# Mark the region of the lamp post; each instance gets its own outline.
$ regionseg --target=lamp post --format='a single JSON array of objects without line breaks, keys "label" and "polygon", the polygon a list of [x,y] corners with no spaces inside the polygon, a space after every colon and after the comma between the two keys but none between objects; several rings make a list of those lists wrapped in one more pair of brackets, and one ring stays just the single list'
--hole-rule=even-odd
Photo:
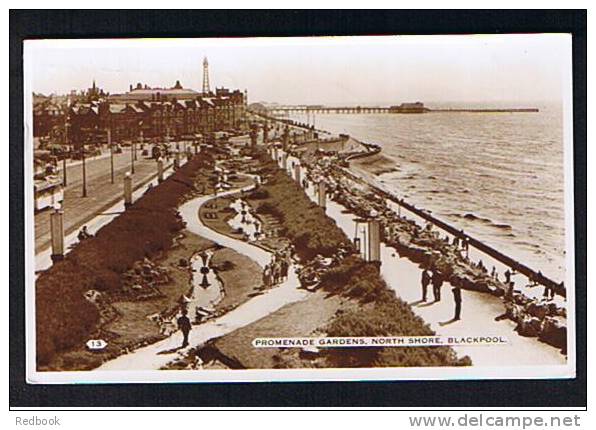
[{"label": "lamp post", "polygon": [[163,161],[161,157],[160,156],[157,160],[158,176],[158,183],[159,183],[163,182],[164,178],[163,165]]},{"label": "lamp post", "polygon": [[[67,181],[66,160],[66,156],[64,153],[63,158],[63,186],[66,187],[67,185]],[[65,119],[65,129],[64,134],[65,148],[68,148],[68,125],[69,127],[68,119]]]},{"label": "lamp post", "polygon": [[132,178],[130,172],[126,172],[124,177],[123,184],[124,204],[126,209],[132,205]]},{"label": "lamp post", "polygon": [[131,148],[131,174],[133,174],[135,173],[134,160],[134,143],[133,141]]},{"label": "lamp post", "polygon": [[114,156],[113,147],[111,139],[111,130],[109,127],[107,130],[107,138],[108,144],[110,151],[110,167],[111,179],[111,183],[114,184]]},{"label": "lamp post", "polygon": [[[140,132],[139,141],[141,150],[144,150],[144,139],[143,130],[140,130]],[[135,160],[137,160],[137,154],[135,150]]]},{"label": "lamp post", "polygon": [[[142,127],[143,121],[139,121],[138,125],[139,127],[139,140],[142,146],[143,140],[143,134]],[[137,157],[136,144],[133,138],[134,157],[134,160],[137,161]]]},{"label": "lamp post", "polygon": [[82,197],[87,197],[86,176],[86,172],[85,151],[85,145],[83,142],[82,147],[82,174],[83,178],[82,193]]},{"label": "lamp post", "polygon": [[321,180],[318,185],[318,205],[324,209],[326,208],[326,183]]},{"label": "lamp post", "polygon": [[166,138],[167,150],[169,153],[170,149],[170,132],[169,125],[166,129]]}]

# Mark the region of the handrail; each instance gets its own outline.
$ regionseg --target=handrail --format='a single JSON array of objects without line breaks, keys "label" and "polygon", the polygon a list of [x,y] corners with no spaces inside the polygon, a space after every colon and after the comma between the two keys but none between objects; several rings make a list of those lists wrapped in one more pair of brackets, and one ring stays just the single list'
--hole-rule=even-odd
[{"label": "handrail", "polygon": [[[550,288],[557,294],[566,298],[566,289],[563,283],[558,283],[518,261],[506,255],[494,248],[473,237],[437,218],[424,210],[420,209],[387,191],[367,182],[367,184],[385,198],[401,206],[425,220],[430,222],[443,230],[456,236],[461,240],[467,238],[469,245],[488,255],[512,269],[525,275],[529,278],[544,286]],[[361,178],[344,168],[343,172],[357,181],[363,181]]]}]

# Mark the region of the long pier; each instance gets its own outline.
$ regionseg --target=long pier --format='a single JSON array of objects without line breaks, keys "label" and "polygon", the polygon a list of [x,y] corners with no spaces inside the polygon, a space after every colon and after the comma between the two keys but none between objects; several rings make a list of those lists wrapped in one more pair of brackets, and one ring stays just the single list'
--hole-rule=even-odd
[{"label": "long pier", "polygon": [[438,112],[445,113],[531,113],[539,112],[539,108],[488,108],[484,109],[478,108],[457,108],[433,109],[422,106],[411,107],[397,106],[384,107],[382,106],[350,106],[336,107],[299,105],[297,106],[281,106],[271,107],[267,109],[269,115],[274,116],[282,116],[294,113],[313,114],[376,114],[383,113],[406,114],[415,114],[434,113]]},{"label": "long pier", "polygon": [[388,107],[374,106],[352,106],[336,107],[314,106],[284,106],[282,107],[273,107],[268,109],[269,115],[276,115],[294,113],[308,113],[331,114],[333,113],[338,114],[360,114],[383,113],[388,113],[391,109]]}]

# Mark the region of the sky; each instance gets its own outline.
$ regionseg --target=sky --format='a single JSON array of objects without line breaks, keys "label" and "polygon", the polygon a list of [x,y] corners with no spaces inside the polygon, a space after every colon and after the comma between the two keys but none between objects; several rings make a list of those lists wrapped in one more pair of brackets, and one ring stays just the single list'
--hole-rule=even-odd
[{"label": "sky", "polygon": [[534,101],[560,101],[568,89],[571,66],[571,36],[561,34],[535,34],[531,35],[487,35],[267,38],[56,40],[26,41],[24,50],[25,82],[31,92],[61,94],[90,87],[94,78],[98,86],[111,93],[121,93],[138,82],[154,87],[172,87],[178,79],[183,86],[200,91],[202,84],[202,58],[208,56],[211,88],[222,87],[248,89],[249,103],[260,101],[288,104],[335,104],[388,105],[414,101],[433,102],[511,102],[515,104]]}]

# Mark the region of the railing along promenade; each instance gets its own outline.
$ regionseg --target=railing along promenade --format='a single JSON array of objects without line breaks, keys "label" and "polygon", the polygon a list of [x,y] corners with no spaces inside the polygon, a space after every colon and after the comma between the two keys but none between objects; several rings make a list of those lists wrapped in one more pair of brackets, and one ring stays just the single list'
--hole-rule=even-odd
[{"label": "railing along promenade", "polygon": [[457,237],[461,240],[468,240],[469,245],[507,266],[515,272],[519,272],[538,283],[549,288],[552,288],[555,293],[566,298],[566,291],[564,284],[556,282],[524,264],[506,255],[494,248],[478,239],[473,237],[459,229],[435,217],[428,212],[409,203],[404,200],[399,198],[394,194],[366,181],[362,178],[348,170],[348,168],[343,168],[342,171],[353,180],[360,182],[364,182],[375,190],[380,195],[386,199],[391,201],[421,218],[431,223],[437,227]]}]

